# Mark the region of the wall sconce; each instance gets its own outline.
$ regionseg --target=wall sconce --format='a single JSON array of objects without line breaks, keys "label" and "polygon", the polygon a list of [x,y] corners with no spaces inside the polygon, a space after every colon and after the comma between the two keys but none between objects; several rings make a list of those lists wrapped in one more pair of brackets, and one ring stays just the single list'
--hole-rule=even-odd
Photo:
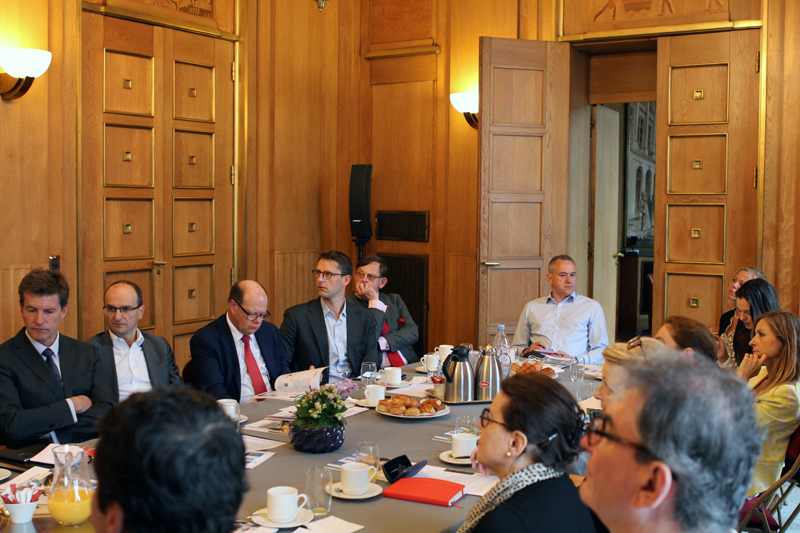
[{"label": "wall sconce", "polygon": [[463,93],[454,93],[450,95],[451,103],[456,110],[464,115],[467,122],[472,128],[477,129],[478,125],[479,101],[479,92],[465,92]]},{"label": "wall sconce", "polygon": [[317,3],[319,7],[319,11],[322,12],[324,7],[325,7],[326,1],[327,0],[315,0]]},{"label": "wall sconce", "polygon": [[25,94],[31,87],[34,79],[45,73],[49,67],[52,59],[52,53],[48,51],[32,49],[17,48],[19,49],[10,49],[0,50],[0,66],[7,74],[0,74],[0,77],[18,78],[9,91],[0,93],[3,100],[11,100],[19,98]]}]

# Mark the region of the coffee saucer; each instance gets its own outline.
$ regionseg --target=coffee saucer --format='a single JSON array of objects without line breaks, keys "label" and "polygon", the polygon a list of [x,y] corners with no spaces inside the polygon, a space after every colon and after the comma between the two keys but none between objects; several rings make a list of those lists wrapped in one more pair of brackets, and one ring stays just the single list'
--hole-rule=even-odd
[{"label": "coffee saucer", "polygon": [[241,424],[245,423],[249,418],[245,415],[240,415],[238,419],[238,423]]},{"label": "coffee saucer", "polygon": [[460,465],[470,465],[471,467],[471,462],[470,458],[460,459],[462,458],[456,459],[452,454],[452,450],[447,451],[443,452],[439,455],[440,460],[447,463],[451,464]]},{"label": "coffee saucer", "polygon": [[305,508],[298,509],[298,513],[296,519],[290,522],[280,523],[273,522],[268,519],[267,508],[256,510],[251,516],[251,520],[255,523],[262,526],[281,529],[294,528],[308,523],[312,521],[314,517],[313,512]]},{"label": "coffee saucer", "polygon": [[2,481],[6,479],[11,476],[11,471],[10,471],[6,469],[0,469],[0,481]]},{"label": "coffee saucer", "polygon": [[[407,387],[411,385],[413,381],[407,380],[402,380],[402,381],[396,384],[386,384],[385,386],[387,390],[396,389]],[[382,385],[384,385],[383,381],[379,380],[377,384]]]},{"label": "coffee saucer", "polygon": [[368,403],[366,399],[362,399],[360,400],[356,400],[355,405],[361,407],[369,408],[373,409],[377,407],[377,404],[372,404]]},{"label": "coffee saucer", "polygon": [[342,490],[340,481],[339,483],[333,483],[332,488],[332,496],[337,498],[353,500],[370,499],[382,493],[382,487],[374,483],[370,483],[366,492],[359,495],[353,495],[347,494]]}]

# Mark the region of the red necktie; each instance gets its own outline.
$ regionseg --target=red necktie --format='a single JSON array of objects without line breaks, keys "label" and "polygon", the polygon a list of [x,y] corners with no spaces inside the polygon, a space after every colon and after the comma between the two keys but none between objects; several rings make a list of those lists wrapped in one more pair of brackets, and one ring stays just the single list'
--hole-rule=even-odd
[{"label": "red necktie", "polygon": [[[386,352],[390,362],[393,367],[399,367],[404,366],[403,360],[399,353],[395,351],[396,352]],[[385,320],[381,332],[381,336],[385,335],[390,332],[388,324]]]},{"label": "red necktie", "polygon": [[245,361],[248,372],[251,378],[252,384],[256,395],[267,392],[267,388],[262,375],[250,347],[250,336],[246,335],[241,338],[244,343]]}]

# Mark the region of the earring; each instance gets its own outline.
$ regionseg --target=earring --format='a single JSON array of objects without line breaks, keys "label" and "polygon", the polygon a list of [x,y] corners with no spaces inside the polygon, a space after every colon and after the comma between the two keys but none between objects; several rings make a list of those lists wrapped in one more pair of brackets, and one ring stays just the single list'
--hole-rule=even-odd
[{"label": "earring", "polygon": [[507,451],[505,455],[507,457],[511,457],[511,455],[512,455],[510,451]]}]

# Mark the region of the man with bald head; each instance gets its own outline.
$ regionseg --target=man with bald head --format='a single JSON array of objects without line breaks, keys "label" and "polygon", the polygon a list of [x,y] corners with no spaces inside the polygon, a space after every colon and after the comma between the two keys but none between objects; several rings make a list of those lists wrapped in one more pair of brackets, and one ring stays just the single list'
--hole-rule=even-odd
[{"label": "man with bald head", "polygon": [[156,388],[183,384],[170,346],[166,339],[139,330],[138,325],[145,311],[141,289],[133,282],[121,279],[108,287],[104,296],[104,314],[107,330],[85,340],[98,349],[104,366],[104,371],[108,374],[115,403],[123,401],[134,392],[143,392]]},{"label": "man with bald head", "polygon": [[278,328],[266,321],[270,314],[267,310],[269,297],[261,284],[252,280],[243,280],[232,286],[229,295],[227,312],[195,333],[190,341],[191,363],[196,387],[220,399],[235,399],[241,403],[251,400],[254,396],[273,389],[276,378],[289,372]]}]

